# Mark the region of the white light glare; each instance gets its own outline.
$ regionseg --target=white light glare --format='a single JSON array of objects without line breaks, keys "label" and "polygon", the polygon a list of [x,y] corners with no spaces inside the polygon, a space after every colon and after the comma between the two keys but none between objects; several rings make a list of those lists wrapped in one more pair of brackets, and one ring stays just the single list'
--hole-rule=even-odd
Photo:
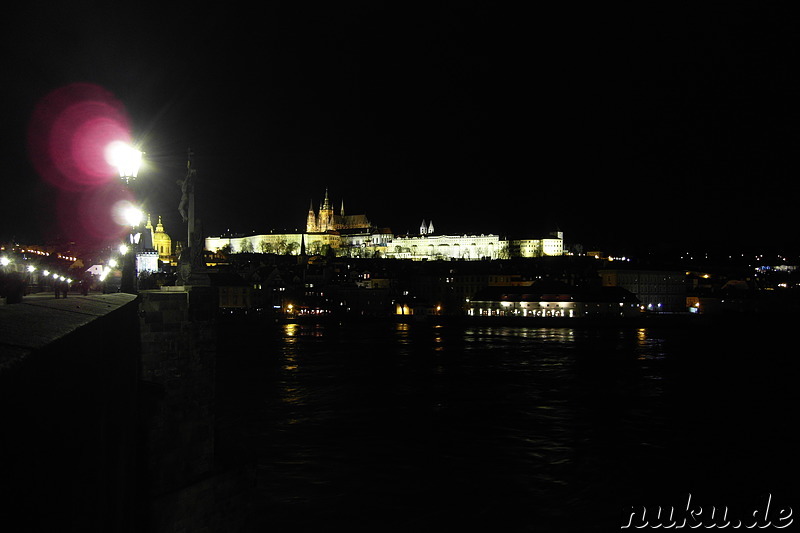
[{"label": "white light glare", "polygon": [[143,211],[127,200],[120,200],[113,205],[111,211],[112,216],[115,222],[121,226],[134,227],[138,226],[141,222],[143,218]]},{"label": "white light glare", "polygon": [[123,210],[123,215],[125,220],[127,224],[133,227],[138,226],[143,218],[143,214],[141,210],[135,207],[131,206]]},{"label": "white light glare", "polygon": [[120,141],[110,143],[106,150],[106,159],[109,164],[115,167],[119,170],[120,177],[127,178],[134,178],[138,176],[138,172],[142,161],[142,153],[134,148]]}]

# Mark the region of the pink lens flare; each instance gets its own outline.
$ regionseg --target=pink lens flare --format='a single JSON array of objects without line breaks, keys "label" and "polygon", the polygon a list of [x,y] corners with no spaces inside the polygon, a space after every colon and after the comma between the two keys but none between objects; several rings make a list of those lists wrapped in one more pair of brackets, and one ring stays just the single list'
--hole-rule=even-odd
[{"label": "pink lens flare", "polygon": [[60,190],[56,208],[58,225],[63,236],[71,240],[87,243],[103,243],[114,242],[123,238],[130,229],[119,223],[119,205],[132,205],[134,196],[117,182],[111,182],[106,184],[77,191]]},{"label": "pink lens flare", "polygon": [[35,169],[45,181],[63,190],[78,190],[87,186],[101,185],[115,178],[119,173],[106,159],[106,148],[113,142],[131,143],[130,123],[123,105],[108,91],[96,85],[81,83],[66,86],[53,91],[42,99],[33,111],[28,130],[28,146],[30,159]]}]

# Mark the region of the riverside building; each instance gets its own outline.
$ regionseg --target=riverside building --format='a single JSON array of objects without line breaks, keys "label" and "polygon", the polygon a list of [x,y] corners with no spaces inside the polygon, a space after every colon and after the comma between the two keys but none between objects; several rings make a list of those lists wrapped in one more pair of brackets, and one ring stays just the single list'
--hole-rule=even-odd
[{"label": "riverside building", "polygon": [[568,287],[548,287],[541,284],[533,284],[528,287],[490,287],[478,292],[466,305],[467,316],[496,317],[548,318],[628,318],[640,315],[640,301],[630,292],[619,287],[601,287],[589,290],[584,290]]}]

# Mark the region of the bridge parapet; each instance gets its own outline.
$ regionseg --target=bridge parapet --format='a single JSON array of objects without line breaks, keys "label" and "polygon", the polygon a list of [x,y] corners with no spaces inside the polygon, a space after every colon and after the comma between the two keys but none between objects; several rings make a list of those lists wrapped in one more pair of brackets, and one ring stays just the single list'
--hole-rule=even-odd
[{"label": "bridge parapet", "polygon": [[56,299],[51,295],[29,295],[19,303],[0,306],[0,482],[0,508],[5,522],[24,524],[23,530],[46,531],[128,532],[134,522],[136,436],[136,408],[140,339],[136,296],[127,294],[91,295]]}]

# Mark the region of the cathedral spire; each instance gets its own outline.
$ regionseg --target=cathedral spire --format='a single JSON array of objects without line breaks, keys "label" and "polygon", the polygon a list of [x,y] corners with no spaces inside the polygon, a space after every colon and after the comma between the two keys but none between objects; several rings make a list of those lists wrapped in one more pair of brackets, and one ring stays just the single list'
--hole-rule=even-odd
[{"label": "cathedral spire", "polygon": [[330,210],[331,208],[328,194],[328,190],[326,187],[325,194],[322,209],[326,210]]},{"label": "cathedral spire", "polygon": [[326,188],[324,200],[320,209],[317,219],[317,232],[325,232],[334,228],[334,211],[331,206],[327,188]]},{"label": "cathedral spire", "polygon": [[313,199],[311,199],[308,213],[307,217],[307,221],[306,232],[314,232],[318,231],[317,226],[317,220],[313,205]]}]

